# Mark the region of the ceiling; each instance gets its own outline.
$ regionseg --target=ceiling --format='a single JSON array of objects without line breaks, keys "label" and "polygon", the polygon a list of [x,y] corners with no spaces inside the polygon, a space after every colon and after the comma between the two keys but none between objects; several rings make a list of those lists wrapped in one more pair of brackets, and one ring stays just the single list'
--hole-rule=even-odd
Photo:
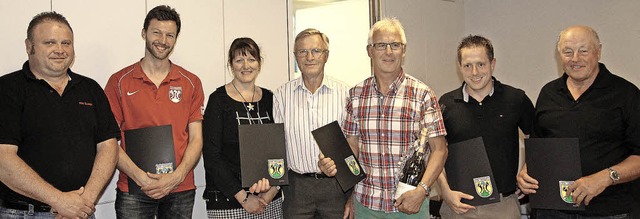
[{"label": "ceiling", "polygon": [[348,1],[346,0],[292,0],[292,7],[293,11],[295,11],[301,9],[316,7],[331,4],[337,2],[344,1]]}]

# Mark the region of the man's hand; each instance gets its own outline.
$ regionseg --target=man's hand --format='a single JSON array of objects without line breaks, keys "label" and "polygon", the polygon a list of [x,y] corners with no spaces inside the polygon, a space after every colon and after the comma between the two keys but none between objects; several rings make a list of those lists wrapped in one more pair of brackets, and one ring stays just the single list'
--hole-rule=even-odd
[{"label": "man's hand", "polygon": [[259,197],[254,195],[250,194],[247,193],[247,201],[244,203],[240,202],[242,206],[245,210],[246,211],[251,214],[262,214],[268,204],[266,201]]},{"label": "man's hand", "polygon": [[526,194],[535,194],[537,189],[539,188],[537,180],[528,175],[527,170],[526,164],[524,164],[520,172],[518,173],[517,178],[517,184],[521,191]]},{"label": "man's hand", "polygon": [[354,219],[355,215],[354,214],[354,208],[353,204],[354,200],[353,199],[353,195],[350,195],[346,203],[345,204],[344,212],[343,217],[343,219]]},{"label": "man's hand", "polygon": [[258,194],[258,196],[264,200],[267,204],[267,206],[279,192],[279,190],[274,186],[275,187],[271,187],[268,191]]},{"label": "man's hand", "polygon": [[601,193],[609,186],[614,182],[610,179],[607,171],[601,171],[588,176],[582,177],[577,180],[571,185],[568,188],[568,193],[572,194],[576,206],[579,206],[583,201],[585,205],[589,205],[590,201],[595,197]]},{"label": "man's hand", "polygon": [[148,196],[154,199],[159,199],[164,197],[172,191],[177,188],[182,181],[182,179],[179,175],[174,173],[158,174],[146,173],[147,176],[155,181],[149,184],[141,186],[141,190]]},{"label": "man's hand", "polygon": [[408,191],[404,193],[395,201],[394,206],[398,208],[399,211],[408,214],[415,214],[419,212],[422,205],[426,197],[425,192],[421,187]]},{"label": "man's hand", "polygon": [[252,193],[263,193],[268,191],[272,188],[271,187],[268,180],[269,179],[263,178],[262,179],[255,183],[249,188],[249,192]]},{"label": "man's hand", "polygon": [[473,196],[468,194],[457,191],[448,190],[448,192],[443,192],[442,197],[443,197],[443,201],[457,214],[463,214],[467,212],[468,210],[475,209],[475,207],[467,204],[462,203],[461,200],[462,198],[470,200],[474,198]]},{"label": "man's hand", "polygon": [[54,203],[51,203],[52,211],[57,213],[56,218],[87,218],[95,212],[95,207],[92,201],[84,199],[80,195],[84,193],[84,187],[82,187],[77,190],[67,192],[63,192]]},{"label": "man's hand", "polygon": [[319,160],[318,161],[318,166],[322,172],[323,173],[328,176],[331,177],[335,176],[337,172],[337,169],[335,163],[331,158],[327,157],[325,157],[323,153],[320,153],[318,156]]}]

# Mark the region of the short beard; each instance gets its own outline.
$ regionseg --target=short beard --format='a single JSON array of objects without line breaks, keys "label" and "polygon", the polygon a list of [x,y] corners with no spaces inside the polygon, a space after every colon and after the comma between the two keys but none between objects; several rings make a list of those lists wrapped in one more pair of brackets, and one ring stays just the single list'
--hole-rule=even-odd
[{"label": "short beard", "polygon": [[153,43],[146,42],[146,50],[155,58],[161,60],[167,59],[168,57],[172,52],[173,48],[172,48],[169,50],[167,52],[165,56],[161,56],[160,54],[155,53],[155,50],[153,48]]}]

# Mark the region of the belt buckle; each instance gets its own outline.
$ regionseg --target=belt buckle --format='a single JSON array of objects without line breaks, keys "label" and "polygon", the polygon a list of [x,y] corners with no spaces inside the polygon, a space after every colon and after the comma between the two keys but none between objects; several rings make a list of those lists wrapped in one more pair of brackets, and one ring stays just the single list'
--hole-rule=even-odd
[{"label": "belt buckle", "polygon": [[317,173],[313,173],[314,178],[317,179],[321,179],[317,176],[320,174]]},{"label": "belt buckle", "polygon": [[28,213],[29,215],[33,215],[35,211],[35,206],[32,204],[28,204]]}]

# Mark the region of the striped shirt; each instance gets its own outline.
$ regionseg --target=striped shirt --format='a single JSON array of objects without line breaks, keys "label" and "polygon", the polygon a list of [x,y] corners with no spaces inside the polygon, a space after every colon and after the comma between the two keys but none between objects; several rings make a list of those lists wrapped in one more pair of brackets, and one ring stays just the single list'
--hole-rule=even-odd
[{"label": "striped shirt", "polygon": [[274,93],[273,110],[275,123],[284,123],[286,141],[287,161],[290,169],[298,173],[315,173],[320,172],[317,164],[320,151],[311,133],[314,130],[334,121],[342,122],[344,115],[344,111],[347,100],[349,87],[344,83],[332,78],[325,74],[321,86],[313,93],[305,87],[302,77],[290,81],[277,89]]},{"label": "striped shirt", "polygon": [[381,94],[377,86],[375,77],[371,77],[357,85],[349,91],[350,95],[346,110],[347,114],[343,124],[343,132],[349,136],[359,136],[359,161],[367,175],[365,179],[358,183],[353,191],[357,200],[369,209],[388,212],[395,212],[399,210],[393,206],[393,198],[398,180],[397,175],[400,170],[400,158],[407,153],[411,144],[418,139],[422,127],[429,127],[428,137],[433,137],[446,135],[440,107],[435,94],[427,85],[413,77],[402,72],[392,83],[387,94]]}]

